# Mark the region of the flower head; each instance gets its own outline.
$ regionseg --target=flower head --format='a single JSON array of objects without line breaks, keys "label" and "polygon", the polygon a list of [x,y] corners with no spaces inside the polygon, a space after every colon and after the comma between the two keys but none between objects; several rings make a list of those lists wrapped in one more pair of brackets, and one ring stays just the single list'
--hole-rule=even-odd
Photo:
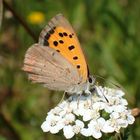
[{"label": "flower head", "polygon": [[80,134],[86,137],[92,136],[96,139],[97,139],[101,138],[103,133],[108,133],[119,132],[121,128],[126,128],[129,124],[133,124],[135,120],[133,116],[132,117],[131,112],[127,107],[128,103],[127,102],[123,97],[124,96],[124,92],[119,89],[113,89],[105,87],[104,88],[100,86],[96,86],[96,90],[90,95],[85,95],[87,96],[81,95],[73,95],[66,100],[59,104],[53,109],[50,110],[45,121],[41,126],[44,132],[58,133],[61,130],[63,130],[64,136],[68,139],[72,138],[75,135]]},{"label": "flower head", "polygon": [[45,15],[41,12],[37,11],[33,11],[35,12],[32,12],[28,15],[27,20],[32,24],[40,24],[44,22],[45,20]]}]

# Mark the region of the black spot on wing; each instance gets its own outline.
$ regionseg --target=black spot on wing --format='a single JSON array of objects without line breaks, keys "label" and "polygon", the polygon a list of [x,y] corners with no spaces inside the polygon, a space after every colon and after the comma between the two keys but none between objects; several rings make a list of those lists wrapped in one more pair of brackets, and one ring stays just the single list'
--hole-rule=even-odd
[{"label": "black spot on wing", "polygon": [[45,40],[48,40],[50,38],[50,34],[48,32],[44,37]]},{"label": "black spot on wing", "polygon": [[67,36],[69,35],[65,32],[63,32],[64,37],[65,36]]},{"label": "black spot on wing", "polygon": [[63,40],[59,40],[59,43],[63,44],[64,43]]},{"label": "black spot on wing", "polygon": [[58,42],[56,41],[53,42],[54,46],[58,46]]},{"label": "black spot on wing", "polygon": [[60,50],[55,50],[58,52],[60,52]]},{"label": "black spot on wing", "polygon": [[77,65],[77,68],[80,69],[80,65]]},{"label": "black spot on wing", "polygon": [[52,29],[48,32],[51,34],[55,33],[54,32],[54,30]]},{"label": "black spot on wing", "polygon": [[74,45],[69,46],[68,48],[70,51],[74,49],[75,48]]},{"label": "black spot on wing", "polygon": [[74,35],[74,33],[70,34],[69,33],[69,38],[72,38]]},{"label": "black spot on wing", "polygon": [[46,40],[45,39],[43,45],[45,46],[49,46],[49,42]]},{"label": "black spot on wing", "polygon": [[76,60],[79,58],[76,56],[74,56],[73,59]]},{"label": "black spot on wing", "polygon": [[58,34],[60,35],[58,36],[63,37],[63,34],[61,33]]},{"label": "black spot on wing", "polygon": [[72,38],[72,35],[70,33],[69,38]]}]

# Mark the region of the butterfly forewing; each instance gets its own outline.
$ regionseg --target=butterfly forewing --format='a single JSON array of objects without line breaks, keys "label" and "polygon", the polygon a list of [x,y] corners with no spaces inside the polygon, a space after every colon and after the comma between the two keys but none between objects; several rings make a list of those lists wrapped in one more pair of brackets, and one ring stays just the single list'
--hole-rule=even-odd
[{"label": "butterfly forewing", "polygon": [[82,82],[85,82],[87,80],[88,74],[87,66],[84,55],[80,46],[80,44],[75,33],[73,29],[69,23],[64,17],[62,14],[59,14],[52,18],[48,24],[42,31],[39,38],[39,44],[42,46],[48,46],[56,50],[57,51],[74,66],[78,71],[80,76],[81,76],[82,80]]}]

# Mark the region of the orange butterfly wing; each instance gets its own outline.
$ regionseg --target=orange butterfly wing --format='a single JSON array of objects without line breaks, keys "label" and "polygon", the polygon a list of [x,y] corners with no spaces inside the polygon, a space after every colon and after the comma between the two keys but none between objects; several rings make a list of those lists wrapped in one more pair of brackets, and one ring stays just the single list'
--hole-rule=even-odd
[{"label": "orange butterfly wing", "polygon": [[80,46],[80,44],[76,35],[69,22],[64,18],[62,14],[59,14],[52,18],[48,24],[42,31],[40,34],[39,40],[39,44],[43,45],[44,46],[48,46],[55,49],[57,51],[63,56],[76,67],[79,73],[82,78],[82,82],[86,82],[88,76],[88,72],[87,63],[86,63],[84,55]]}]

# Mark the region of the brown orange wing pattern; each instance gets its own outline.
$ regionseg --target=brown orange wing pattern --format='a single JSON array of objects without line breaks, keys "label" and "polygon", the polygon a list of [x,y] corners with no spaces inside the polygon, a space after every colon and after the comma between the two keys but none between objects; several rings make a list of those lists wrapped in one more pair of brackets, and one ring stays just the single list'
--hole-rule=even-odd
[{"label": "brown orange wing pattern", "polygon": [[70,24],[64,17],[62,14],[59,14],[57,15],[51,19],[47,26],[44,28],[40,34],[39,40],[39,44],[44,46],[48,46],[55,49],[57,51],[63,56],[75,67],[76,67],[82,79],[82,82],[85,82],[87,79],[88,75],[88,71],[87,64],[85,60],[85,57],[80,46],[79,40],[78,39],[73,29]]}]

